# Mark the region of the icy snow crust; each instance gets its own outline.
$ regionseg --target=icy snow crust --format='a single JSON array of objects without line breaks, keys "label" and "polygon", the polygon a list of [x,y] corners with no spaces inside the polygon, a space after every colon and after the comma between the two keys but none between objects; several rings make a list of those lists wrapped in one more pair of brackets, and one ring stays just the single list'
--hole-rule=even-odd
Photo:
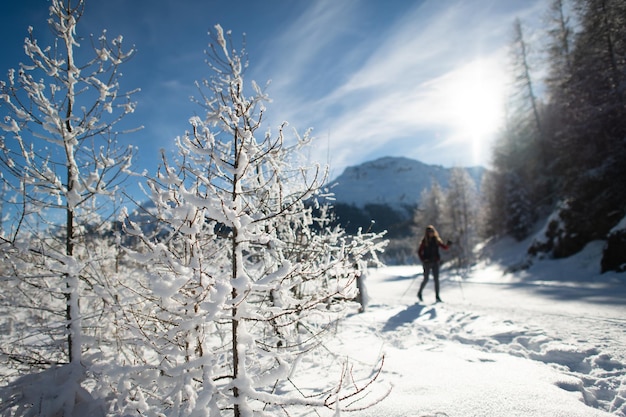
[{"label": "icy snow crust", "polygon": [[[415,293],[422,277],[420,266],[391,267],[368,271],[367,284],[370,300],[365,312],[351,316],[341,324],[335,344],[337,353],[351,355],[364,363],[372,363],[379,354],[385,353],[383,384],[394,385],[391,394],[382,403],[357,414],[364,417],[463,416],[568,416],[626,416],[626,295],[624,274],[599,274],[595,271],[601,245],[593,243],[576,257],[565,261],[538,260],[528,270],[507,274],[499,264],[481,264],[463,274],[449,268],[442,271],[442,296],[445,303],[434,304],[434,293],[431,282],[424,293],[425,303],[418,303]],[[500,247],[497,252],[503,259],[507,257],[506,247]]]}]

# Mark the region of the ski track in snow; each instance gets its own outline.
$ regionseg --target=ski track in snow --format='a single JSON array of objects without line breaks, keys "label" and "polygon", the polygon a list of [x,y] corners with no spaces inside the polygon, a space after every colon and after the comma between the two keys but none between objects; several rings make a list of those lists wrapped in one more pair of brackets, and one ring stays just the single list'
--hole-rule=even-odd
[{"label": "ski track in snow", "polygon": [[[417,321],[424,324],[424,336],[452,340],[465,344],[473,345],[486,351],[505,353],[542,362],[558,368],[567,376],[558,386],[568,391],[577,391],[581,393],[587,405],[609,411],[614,407],[616,401],[623,402],[619,393],[624,375],[625,363],[618,359],[613,359],[613,354],[605,353],[601,347],[580,339],[563,339],[553,334],[550,328],[540,327],[517,324],[511,320],[493,321],[487,316],[462,311],[456,306],[439,305],[425,308],[417,317]],[[558,317],[566,323],[579,317]],[[447,325],[441,326],[442,320]],[[439,320],[432,319],[439,316]]]},{"label": "ski track in snow", "polygon": [[[446,271],[442,271],[442,295],[444,303],[429,303],[427,298],[434,298],[431,281],[424,292],[425,303],[418,302],[415,293],[421,279],[421,267],[390,267],[369,277],[368,292],[375,294],[368,309],[382,314],[385,310],[389,316],[379,329],[370,323],[369,331],[378,333],[387,344],[400,349],[406,348],[416,341],[435,350],[439,344],[451,342],[464,344],[485,352],[506,354],[546,364],[563,375],[555,385],[566,391],[578,393],[586,405],[621,417],[626,416],[626,323],[623,304],[607,305],[586,302],[576,299],[551,300],[546,294],[550,289],[514,283],[492,285],[471,279],[457,283],[444,275],[453,275]],[[380,286],[396,285],[396,295],[389,295],[390,291]],[[352,324],[359,321],[355,315]]]}]

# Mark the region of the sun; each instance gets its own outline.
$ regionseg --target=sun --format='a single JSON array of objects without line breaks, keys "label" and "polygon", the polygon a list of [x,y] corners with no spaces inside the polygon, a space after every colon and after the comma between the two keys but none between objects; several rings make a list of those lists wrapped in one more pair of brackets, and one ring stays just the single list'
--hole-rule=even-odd
[{"label": "sun", "polygon": [[450,74],[445,91],[445,100],[450,124],[454,131],[454,136],[459,140],[471,142],[475,160],[479,160],[480,154],[486,151],[486,146],[502,126],[504,118],[504,100],[506,80],[504,69],[498,60],[482,58],[461,67]]},{"label": "sun", "polygon": [[480,136],[494,132],[499,127],[503,114],[503,89],[495,69],[487,67],[483,63],[479,62],[464,68],[463,74],[459,79],[453,95],[451,98],[453,113],[458,122],[459,127],[465,130],[473,136]]}]

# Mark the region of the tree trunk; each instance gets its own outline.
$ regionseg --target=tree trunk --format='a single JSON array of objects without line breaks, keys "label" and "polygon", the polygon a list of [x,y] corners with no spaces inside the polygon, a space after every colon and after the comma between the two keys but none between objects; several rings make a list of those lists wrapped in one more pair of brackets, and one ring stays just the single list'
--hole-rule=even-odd
[{"label": "tree trunk", "polygon": [[[237,309],[233,303],[231,324],[232,342],[233,368],[233,377],[236,381],[239,375],[239,355],[237,346],[238,344],[238,320],[236,317],[237,313]],[[237,277],[237,266],[238,262],[237,249],[237,228],[233,228],[232,261],[232,277],[234,281]],[[235,401],[234,408],[234,417],[240,417],[240,411],[238,403]],[[239,398],[239,391],[236,383],[233,387],[233,394],[235,398]],[[236,289],[233,285],[232,294],[232,299],[235,300],[238,294]]]}]

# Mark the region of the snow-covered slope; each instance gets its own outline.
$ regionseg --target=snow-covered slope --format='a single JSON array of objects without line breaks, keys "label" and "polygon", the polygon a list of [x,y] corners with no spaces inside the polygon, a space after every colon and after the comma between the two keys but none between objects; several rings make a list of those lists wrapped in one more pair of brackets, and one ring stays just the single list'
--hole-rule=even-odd
[{"label": "snow-covered slope", "polygon": [[596,264],[602,250],[599,242],[590,243],[580,254],[565,260],[538,260],[526,270],[507,274],[508,264],[516,264],[523,245],[510,239],[503,239],[491,248],[493,257],[503,262],[485,261],[468,270],[459,271],[444,265],[442,272],[442,296],[445,303],[434,303],[433,283],[428,283],[423,302],[418,302],[416,292],[422,278],[422,268],[417,264],[369,270],[365,279],[369,302],[363,314],[354,314],[340,324],[333,348],[337,355],[350,354],[360,363],[375,363],[384,354],[385,360],[379,384],[393,387],[389,396],[374,407],[358,413],[359,417],[416,417],[420,416],[491,417],[626,417],[626,365],[625,274],[610,273],[600,275]]},{"label": "snow-covered slope", "polygon": [[[335,194],[335,198],[338,203],[353,205],[361,208],[368,204],[384,204],[398,209],[408,206],[414,207],[418,200],[422,191],[431,187],[433,181],[437,181],[445,189],[451,169],[436,165],[429,165],[416,160],[402,157],[385,157],[372,161],[366,162],[360,165],[349,167],[331,183],[331,191]],[[479,180],[485,169],[481,167],[468,168],[471,175],[479,186]]]}]

